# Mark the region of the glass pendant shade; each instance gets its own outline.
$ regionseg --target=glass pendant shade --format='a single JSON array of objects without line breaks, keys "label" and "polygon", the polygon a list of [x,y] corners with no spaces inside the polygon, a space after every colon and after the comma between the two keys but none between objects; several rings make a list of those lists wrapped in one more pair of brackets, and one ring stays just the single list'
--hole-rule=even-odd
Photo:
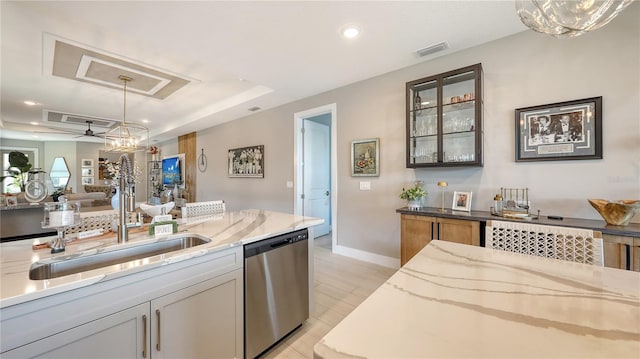
[{"label": "glass pendant shade", "polygon": [[516,10],[522,22],[534,31],[558,37],[574,37],[599,28],[607,24],[629,5],[634,0],[571,0],[563,1],[541,0],[516,0]]}]

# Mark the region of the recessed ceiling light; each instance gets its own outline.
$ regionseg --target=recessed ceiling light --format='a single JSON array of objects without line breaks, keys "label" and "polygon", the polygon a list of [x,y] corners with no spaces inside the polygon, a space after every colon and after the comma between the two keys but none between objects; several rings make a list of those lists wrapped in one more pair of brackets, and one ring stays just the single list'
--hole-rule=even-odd
[{"label": "recessed ceiling light", "polygon": [[34,121],[31,121],[30,124],[35,126],[39,125],[39,123]]},{"label": "recessed ceiling light", "polygon": [[149,123],[149,120],[148,119],[144,119],[140,122],[147,123]]},{"label": "recessed ceiling light", "polygon": [[360,30],[357,26],[353,25],[347,25],[342,31],[342,35],[346,38],[350,39],[354,38],[358,36],[360,32]]},{"label": "recessed ceiling light", "polygon": [[27,101],[24,101],[24,105],[25,104],[29,106],[32,106],[37,105],[37,102],[29,100],[25,100]]}]

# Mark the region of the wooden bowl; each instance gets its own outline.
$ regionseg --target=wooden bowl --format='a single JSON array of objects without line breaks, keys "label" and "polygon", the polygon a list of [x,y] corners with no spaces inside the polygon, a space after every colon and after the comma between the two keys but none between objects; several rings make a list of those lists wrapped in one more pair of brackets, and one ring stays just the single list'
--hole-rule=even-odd
[{"label": "wooden bowl", "polygon": [[628,225],[630,221],[640,210],[640,200],[630,200],[610,201],[602,199],[588,199],[589,203],[594,207],[603,218],[607,224],[623,226]]}]

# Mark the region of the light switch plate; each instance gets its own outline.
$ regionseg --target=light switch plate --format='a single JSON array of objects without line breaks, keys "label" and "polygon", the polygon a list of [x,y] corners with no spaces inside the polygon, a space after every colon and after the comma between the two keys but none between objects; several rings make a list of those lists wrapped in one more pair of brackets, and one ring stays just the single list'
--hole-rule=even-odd
[{"label": "light switch plate", "polygon": [[287,181],[286,184],[286,188],[293,188],[293,181]]},{"label": "light switch plate", "polygon": [[360,189],[361,190],[365,191],[366,190],[370,190],[371,188],[371,182],[365,181],[359,183]]}]

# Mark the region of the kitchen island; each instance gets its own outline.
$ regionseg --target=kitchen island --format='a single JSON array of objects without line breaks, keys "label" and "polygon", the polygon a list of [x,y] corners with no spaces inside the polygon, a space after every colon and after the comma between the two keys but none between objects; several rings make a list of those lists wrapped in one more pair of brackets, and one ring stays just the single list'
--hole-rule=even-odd
[{"label": "kitchen island", "polygon": [[7,358],[40,355],[57,356],[82,355],[96,351],[114,357],[148,357],[151,351],[157,356],[183,355],[197,357],[241,357],[243,352],[243,245],[323,223],[318,219],[262,210],[245,210],[206,217],[181,219],[178,235],[196,234],[212,241],[193,247],[46,280],[29,280],[29,271],[32,263],[64,257],[84,256],[111,250],[116,247],[136,246],[163,240],[140,233],[131,234],[127,244],[116,244],[115,234],[97,239],[71,242],[63,253],[51,254],[48,249],[32,250],[32,244],[42,239],[17,241],[1,244],[0,314],[2,330],[0,353]]},{"label": "kitchen island", "polygon": [[637,358],[640,351],[640,273],[525,255],[443,241],[432,241],[313,347],[315,358],[347,358],[506,357],[622,357]]}]

